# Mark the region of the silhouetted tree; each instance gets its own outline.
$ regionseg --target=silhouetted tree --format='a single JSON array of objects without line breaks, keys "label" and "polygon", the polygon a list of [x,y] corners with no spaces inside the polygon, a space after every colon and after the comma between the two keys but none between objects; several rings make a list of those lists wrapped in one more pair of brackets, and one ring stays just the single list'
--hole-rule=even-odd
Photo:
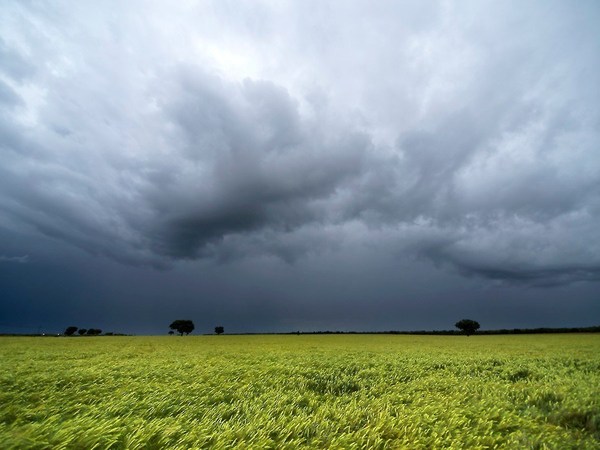
[{"label": "silhouetted tree", "polygon": [[87,330],[88,329],[79,329],[78,331],[79,335],[83,335],[86,334]]},{"label": "silhouetted tree", "polygon": [[168,332],[169,335],[173,335],[174,334],[174,330],[173,332],[172,330]]},{"label": "silhouetted tree", "polygon": [[169,327],[173,330],[175,330],[180,333],[182,337],[184,333],[187,335],[195,329],[194,325],[192,321],[190,320],[176,320],[171,323]]},{"label": "silhouetted tree", "polygon": [[480,327],[480,324],[476,321],[469,319],[462,319],[455,324],[455,326],[468,336],[475,333]]},{"label": "silhouetted tree", "polygon": [[78,327],[72,326],[68,326],[64,332],[64,334],[67,336],[72,336],[78,329]]},{"label": "silhouetted tree", "polygon": [[100,329],[95,329],[91,328],[87,330],[87,335],[94,335],[92,336],[98,335],[102,333],[102,330]]},{"label": "silhouetted tree", "polygon": [[224,333],[224,327],[222,326],[217,326],[216,328],[215,326],[215,330],[214,328],[216,334],[219,335],[223,333]]}]

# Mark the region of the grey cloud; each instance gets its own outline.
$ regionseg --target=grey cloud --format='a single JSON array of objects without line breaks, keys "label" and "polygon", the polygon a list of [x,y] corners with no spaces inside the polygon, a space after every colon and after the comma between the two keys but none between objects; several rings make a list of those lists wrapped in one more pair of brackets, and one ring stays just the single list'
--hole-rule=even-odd
[{"label": "grey cloud", "polygon": [[35,71],[35,67],[24,57],[16,51],[10,48],[9,44],[4,39],[0,38],[0,71],[1,71],[15,80],[20,82],[24,81],[34,75]]},{"label": "grey cloud", "polygon": [[13,107],[23,103],[21,99],[12,88],[5,83],[0,80],[0,102],[9,107]]},{"label": "grey cloud", "polygon": [[[369,137],[351,130],[339,129],[323,129],[317,121],[301,118],[297,105],[286,90],[270,82],[246,80],[242,84],[226,83],[210,77],[207,83],[203,74],[187,68],[182,83],[175,87],[183,92],[167,92],[165,108],[185,137],[186,147],[184,157],[195,169],[147,196],[161,216],[153,232],[157,252],[178,257],[193,257],[207,243],[222,239],[226,234],[247,233],[267,228],[287,232],[304,224],[325,219],[316,203],[331,196],[347,181],[363,171],[363,161],[370,147]],[[189,165],[181,169],[189,172]]]},{"label": "grey cloud", "polygon": [[0,262],[19,263],[21,264],[26,263],[29,261],[29,255],[19,256],[12,256],[0,255]]},{"label": "grey cloud", "polygon": [[[2,148],[0,214],[17,229],[23,225],[91,252],[129,263],[164,267],[181,259],[214,258],[227,261],[252,255],[276,255],[288,261],[349,246],[372,245],[386,253],[411,254],[485,278],[533,284],[597,279],[599,270],[600,183],[598,85],[593,76],[600,67],[595,26],[588,14],[557,3],[551,9],[535,2],[523,9],[474,3],[381,4],[373,8],[362,2],[321,4],[276,9],[261,7],[258,19],[225,3],[207,11],[182,5],[166,10],[153,4],[143,25],[125,10],[118,20],[85,5],[76,11],[31,10],[37,25],[21,35],[17,28],[6,31],[12,38],[0,41],[0,68],[16,83],[0,85]],[[189,42],[155,20],[162,15],[184,17],[182,10],[202,23],[181,21]],[[316,15],[299,14],[306,8],[315,8]],[[249,74],[234,72],[247,65]]]},{"label": "grey cloud", "polygon": [[[549,286],[578,281],[598,281],[600,273],[596,248],[590,248],[579,240],[581,236],[593,237],[595,231],[577,229],[577,224],[559,226],[555,223],[546,224],[523,220],[505,219],[495,226],[483,226],[471,228],[450,238],[451,233],[446,232],[438,241],[418,249],[420,254],[434,261],[452,266],[465,275],[476,275],[496,280],[543,286]],[[573,238],[573,233],[582,232],[579,238]]]}]

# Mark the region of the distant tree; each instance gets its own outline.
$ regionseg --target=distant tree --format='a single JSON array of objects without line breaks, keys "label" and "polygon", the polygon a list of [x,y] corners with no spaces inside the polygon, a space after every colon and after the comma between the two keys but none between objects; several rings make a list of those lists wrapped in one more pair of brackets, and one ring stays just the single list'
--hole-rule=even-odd
[{"label": "distant tree", "polygon": [[223,333],[224,333],[224,327],[222,326],[216,326],[214,330],[217,335],[219,335]]},{"label": "distant tree", "polygon": [[79,335],[83,335],[86,334],[87,330],[88,329],[79,329],[78,331]]},{"label": "distant tree", "polygon": [[91,335],[94,336],[98,335],[102,333],[102,330],[100,329],[95,329],[91,328],[87,330],[87,335]]},{"label": "distant tree", "polygon": [[78,327],[74,326],[68,326],[64,332],[64,334],[67,336],[72,336],[78,329]]},{"label": "distant tree", "polygon": [[176,330],[182,337],[184,333],[187,335],[195,329],[194,325],[192,321],[190,320],[175,320],[170,324],[169,328],[173,330]]},{"label": "distant tree", "polygon": [[462,319],[455,324],[455,326],[468,336],[475,333],[480,327],[480,324],[476,321],[469,319]]},{"label": "distant tree", "polygon": [[172,330],[167,333],[170,335],[174,335],[174,330],[173,332]]}]

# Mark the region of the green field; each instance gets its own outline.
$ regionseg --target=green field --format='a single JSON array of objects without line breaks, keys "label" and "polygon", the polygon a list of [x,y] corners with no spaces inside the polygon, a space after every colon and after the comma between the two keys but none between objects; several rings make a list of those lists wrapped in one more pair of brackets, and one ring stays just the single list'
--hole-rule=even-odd
[{"label": "green field", "polygon": [[0,338],[0,449],[41,448],[169,448],[395,448],[418,449],[443,448],[468,449],[499,448],[600,449],[600,334],[484,336],[318,335],[263,336]]}]

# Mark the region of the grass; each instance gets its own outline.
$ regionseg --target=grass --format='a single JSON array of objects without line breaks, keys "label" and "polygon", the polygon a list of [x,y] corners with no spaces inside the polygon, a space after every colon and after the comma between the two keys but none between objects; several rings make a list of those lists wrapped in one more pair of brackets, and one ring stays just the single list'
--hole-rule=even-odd
[{"label": "grass", "polygon": [[600,449],[600,334],[568,334],[562,335],[490,336],[403,336],[381,335],[269,336],[0,338],[0,447],[4,449],[90,448],[169,449],[210,448],[329,448],[484,449],[491,448],[568,449]]}]

